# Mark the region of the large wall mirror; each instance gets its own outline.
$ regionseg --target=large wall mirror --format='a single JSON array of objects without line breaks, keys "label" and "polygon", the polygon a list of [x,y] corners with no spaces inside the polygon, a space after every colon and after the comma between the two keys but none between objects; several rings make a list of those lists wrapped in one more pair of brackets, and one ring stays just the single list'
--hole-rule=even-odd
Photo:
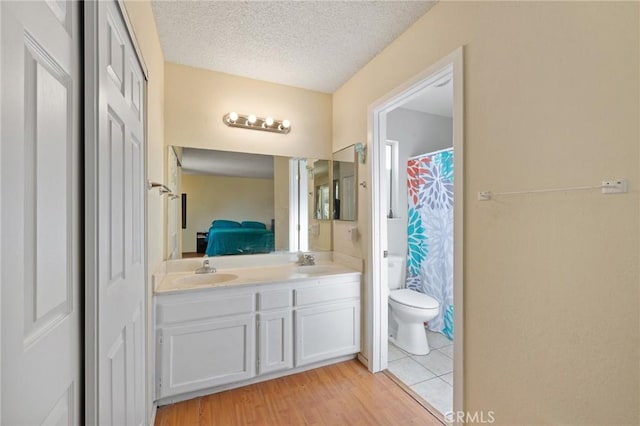
[{"label": "large wall mirror", "polygon": [[327,160],[316,160],[312,162],[313,190],[313,197],[314,203],[313,218],[319,220],[331,220],[330,185],[330,162]]},{"label": "large wall mirror", "polygon": [[[296,159],[288,157],[199,149],[183,147],[175,150],[182,154],[179,163],[181,167],[179,192],[186,198],[186,219],[181,233],[182,243],[182,255],[186,257],[201,256],[215,256],[332,249],[330,234],[325,230],[314,228],[309,219],[309,213],[316,210],[312,199],[307,197],[308,181],[313,181],[308,172],[309,163],[314,160]],[[171,202],[181,203],[179,199]],[[321,239],[323,243],[314,243]]]},{"label": "large wall mirror", "polygon": [[332,230],[331,211],[332,207],[331,200],[331,161],[322,159],[309,159],[306,166],[307,174],[307,196],[309,209],[308,212],[308,246],[310,251],[328,251],[332,250]]},{"label": "large wall mirror", "polygon": [[332,194],[333,192],[333,211],[332,218],[336,220],[353,221],[357,220],[357,193],[356,189],[357,175],[357,169],[356,154],[353,145],[333,153]]}]

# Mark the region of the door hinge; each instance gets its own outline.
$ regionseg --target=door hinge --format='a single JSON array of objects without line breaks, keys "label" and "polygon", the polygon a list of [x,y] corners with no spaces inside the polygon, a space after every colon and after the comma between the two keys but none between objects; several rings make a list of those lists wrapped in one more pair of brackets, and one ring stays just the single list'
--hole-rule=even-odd
[{"label": "door hinge", "polygon": [[163,337],[161,334],[159,337],[159,344],[162,345],[163,343]]},{"label": "door hinge", "polygon": [[162,380],[161,376],[158,380],[158,387],[161,388],[162,388]]},{"label": "door hinge", "polygon": [[388,258],[389,253],[388,250],[384,250],[383,253],[383,258]]}]

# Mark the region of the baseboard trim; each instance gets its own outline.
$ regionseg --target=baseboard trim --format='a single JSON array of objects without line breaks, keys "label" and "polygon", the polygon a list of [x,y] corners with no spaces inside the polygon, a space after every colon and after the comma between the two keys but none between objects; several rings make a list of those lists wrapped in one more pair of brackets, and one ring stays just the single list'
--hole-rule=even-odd
[{"label": "baseboard trim", "polygon": [[359,362],[369,369],[369,362],[368,358],[363,355],[362,353],[358,353],[357,358]]},{"label": "baseboard trim", "polygon": [[190,392],[178,395],[164,397],[155,401],[155,405],[159,407],[203,396],[217,393],[257,383],[306,371],[345,361],[351,360],[356,358],[356,354],[333,358],[327,360],[299,367],[263,375],[247,380]]},{"label": "baseboard trim", "polygon": [[158,407],[158,406],[154,401],[152,404],[152,409],[150,419],[149,426],[151,426],[155,425],[155,421],[157,413]]}]

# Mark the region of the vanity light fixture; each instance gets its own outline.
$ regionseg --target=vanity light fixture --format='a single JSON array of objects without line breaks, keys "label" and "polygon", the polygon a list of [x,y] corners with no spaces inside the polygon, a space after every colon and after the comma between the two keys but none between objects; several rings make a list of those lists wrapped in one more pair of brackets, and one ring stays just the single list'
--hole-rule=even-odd
[{"label": "vanity light fixture", "polygon": [[239,114],[235,112],[231,112],[223,115],[223,121],[227,126],[232,127],[260,130],[285,134],[289,133],[291,128],[291,124],[289,120],[277,120],[271,117],[261,118],[263,117],[258,117],[252,114],[248,115]]}]

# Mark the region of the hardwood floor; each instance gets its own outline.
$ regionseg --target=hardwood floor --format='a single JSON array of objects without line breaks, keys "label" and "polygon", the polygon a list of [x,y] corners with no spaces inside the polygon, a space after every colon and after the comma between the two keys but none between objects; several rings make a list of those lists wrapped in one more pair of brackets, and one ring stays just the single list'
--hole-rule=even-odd
[{"label": "hardwood floor", "polygon": [[158,408],[155,426],[194,425],[274,425],[278,426],[293,425],[443,425],[439,421],[383,373],[371,374],[357,359],[281,378],[190,400]]}]

